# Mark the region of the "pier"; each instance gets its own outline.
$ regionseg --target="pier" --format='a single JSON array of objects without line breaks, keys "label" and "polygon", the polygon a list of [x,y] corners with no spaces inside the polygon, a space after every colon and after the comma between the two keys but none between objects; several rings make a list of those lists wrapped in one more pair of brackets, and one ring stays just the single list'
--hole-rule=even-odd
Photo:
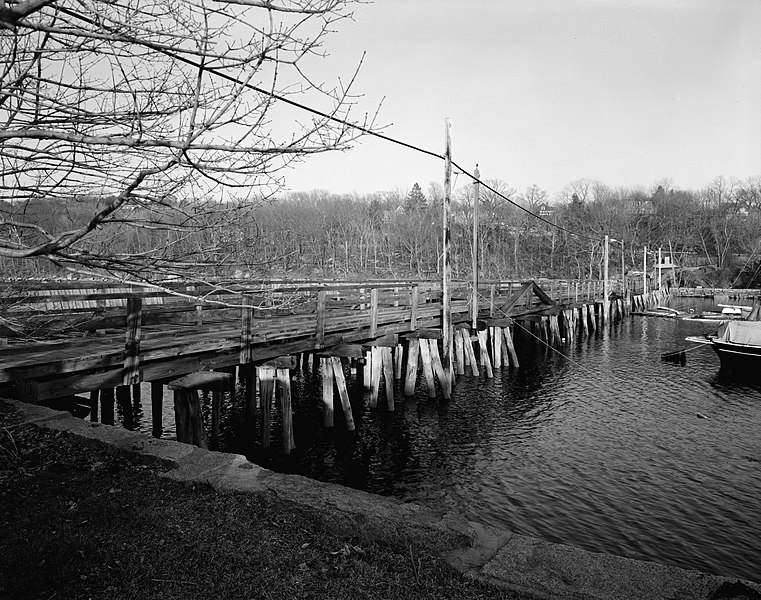
[{"label": "pier", "polygon": [[[393,381],[402,379],[405,396],[413,394],[419,377],[424,378],[429,398],[448,398],[457,376],[466,373],[493,378],[495,368],[519,366],[513,341],[516,325],[549,345],[560,346],[665,297],[662,290],[640,295],[629,292],[604,302],[602,281],[483,281],[475,294],[468,282],[452,283],[450,349],[445,353],[443,324],[444,298],[440,282],[403,280],[397,281],[361,281],[237,282],[222,286],[116,286],[93,282],[57,282],[44,285],[6,284],[3,293],[6,323],[21,322],[47,332],[49,339],[25,343],[9,338],[0,348],[0,395],[32,403],[75,397],[89,404],[90,419],[113,424],[115,402],[127,408],[140,392],[140,383],[150,382],[154,435],[160,436],[164,387],[174,391],[178,440],[206,447],[205,426],[198,412],[198,391],[213,393],[211,436],[218,435],[220,394],[240,380],[249,413],[256,415],[263,446],[269,445],[271,408],[276,404],[286,417],[291,415],[290,370],[308,367],[322,375],[324,426],[334,426],[334,398],[338,399],[348,430],[355,428],[344,372],[361,377],[372,408],[384,390],[386,410],[394,411]],[[283,418],[283,452],[288,453],[294,446],[290,418]]]}]

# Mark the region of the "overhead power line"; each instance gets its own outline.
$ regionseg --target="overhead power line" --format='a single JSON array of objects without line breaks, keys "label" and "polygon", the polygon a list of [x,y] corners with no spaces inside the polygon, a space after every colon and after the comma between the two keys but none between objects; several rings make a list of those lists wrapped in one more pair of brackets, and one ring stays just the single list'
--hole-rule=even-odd
[{"label": "overhead power line", "polygon": [[[199,69],[235,84],[268,96],[276,100],[321,117],[332,122],[343,125],[385,141],[441,160],[445,159],[444,155],[392,137],[309,106],[239,79],[221,71],[201,64],[182,55],[145,40],[135,38],[116,31],[111,32],[123,41],[146,46],[171,58]],[[453,165],[463,173],[489,190],[505,201],[538,220],[550,226],[580,238],[597,241],[597,238],[573,231],[546,219],[515,202],[453,161]],[[92,26],[105,27],[102,23],[97,22],[66,7],[59,7],[60,11]]]}]

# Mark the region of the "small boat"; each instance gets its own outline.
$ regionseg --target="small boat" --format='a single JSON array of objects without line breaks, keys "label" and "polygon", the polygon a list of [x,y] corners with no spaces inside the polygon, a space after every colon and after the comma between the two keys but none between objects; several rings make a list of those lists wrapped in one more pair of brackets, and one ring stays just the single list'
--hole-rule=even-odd
[{"label": "small boat", "polygon": [[654,309],[634,312],[631,314],[639,316],[658,317],[673,318],[684,317],[685,314],[676,309],[663,306],[658,306]]},{"label": "small boat", "polygon": [[727,371],[738,372],[744,371],[755,378],[759,377],[761,365],[761,321],[729,320],[721,325],[715,335],[691,336],[684,338],[690,342],[711,345],[719,357],[722,369]]}]

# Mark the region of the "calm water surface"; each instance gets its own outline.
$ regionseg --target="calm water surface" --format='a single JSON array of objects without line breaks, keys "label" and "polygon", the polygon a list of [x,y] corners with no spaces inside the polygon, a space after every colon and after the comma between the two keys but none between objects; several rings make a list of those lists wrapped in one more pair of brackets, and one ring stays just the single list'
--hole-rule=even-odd
[{"label": "calm water surface", "polygon": [[[685,367],[660,361],[660,353],[690,346],[683,337],[715,331],[713,324],[633,316],[611,329],[562,348],[563,356],[528,338],[517,344],[521,368],[496,370],[494,379],[460,377],[449,402],[428,399],[422,386],[414,399],[403,399],[397,387],[396,413],[365,409],[359,386],[354,385],[353,402],[358,431],[351,435],[339,426],[334,430],[321,429],[319,380],[308,375],[294,379],[296,451],[287,459],[279,455],[279,439],[268,452],[251,443],[243,428],[239,402],[225,408],[222,448],[244,453],[264,466],[462,513],[470,519],[524,534],[591,550],[761,581],[761,444],[761,384],[746,384],[720,377],[717,355],[708,347],[688,352]],[[150,401],[139,419],[141,429],[150,430]],[[172,410],[163,421],[172,426]]]}]

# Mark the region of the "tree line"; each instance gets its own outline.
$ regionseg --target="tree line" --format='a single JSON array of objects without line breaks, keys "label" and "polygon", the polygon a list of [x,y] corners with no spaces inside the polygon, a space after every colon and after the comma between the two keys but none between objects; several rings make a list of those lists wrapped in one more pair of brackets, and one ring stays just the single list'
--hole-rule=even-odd
[{"label": "tree line", "polygon": [[[160,214],[141,206],[130,209],[129,221],[93,232],[79,252],[96,256],[113,247],[120,247],[119,271],[138,278],[184,277],[229,278],[311,277],[436,278],[441,269],[443,188],[433,183],[424,191],[415,183],[411,189],[362,195],[338,195],[322,190],[289,193],[260,203],[174,201],[174,219],[155,227]],[[554,278],[601,279],[605,235],[610,235],[610,276],[619,276],[622,264],[627,272],[642,271],[645,253],[659,250],[674,259],[680,284],[761,287],[761,176],[740,180],[718,177],[699,190],[677,189],[664,179],[650,188],[614,188],[594,180],[580,179],[566,185],[550,203],[546,192],[535,185],[519,193],[502,180],[487,180],[480,187],[478,199],[479,228],[478,255],[480,277],[497,279]],[[468,184],[453,191],[451,210],[451,263],[454,278],[470,278],[472,270],[474,185]],[[86,197],[63,203],[26,202],[23,216],[49,231],[63,231],[82,214],[90,214],[101,199]],[[11,276],[55,276],[64,273],[49,261],[5,259],[4,271]],[[646,262],[652,269],[656,255],[650,254]],[[156,260],[156,273],[151,273],[151,260]]]}]

